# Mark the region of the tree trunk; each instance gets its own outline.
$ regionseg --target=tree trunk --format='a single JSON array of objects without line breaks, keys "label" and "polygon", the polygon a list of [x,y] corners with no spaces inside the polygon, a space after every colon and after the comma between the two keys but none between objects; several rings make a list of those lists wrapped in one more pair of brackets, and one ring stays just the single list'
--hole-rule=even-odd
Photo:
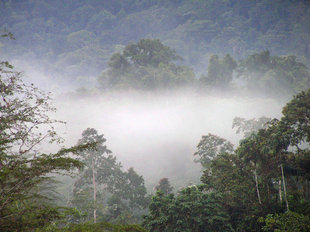
[{"label": "tree trunk", "polygon": [[306,178],[305,183],[305,199],[308,199],[309,197],[309,192],[308,194],[309,189],[308,185],[308,181]]},{"label": "tree trunk", "polygon": [[95,173],[94,162],[92,159],[92,166],[93,182],[93,192],[94,208],[94,223],[96,223],[96,205],[95,207],[96,201],[96,186]]},{"label": "tree trunk", "polygon": [[282,183],[280,178],[279,181],[279,185],[278,183],[279,187],[279,198],[281,205],[283,200],[282,197]]},{"label": "tree trunk", "polygon": [[255,168],[254,174],[255,174],[256,189],[259,202],[259,204],[262,204],[259,190],[258,185],[258,181],[256,167]]},{"label": "tree trunk", "polygon": [[281,169],[282,179],[283,185],[284,195],[286,203],[287,211],[289,211],[289,207],[287,197],[286,187],[284,173],[283,168],[283,164],[280,165]]}]

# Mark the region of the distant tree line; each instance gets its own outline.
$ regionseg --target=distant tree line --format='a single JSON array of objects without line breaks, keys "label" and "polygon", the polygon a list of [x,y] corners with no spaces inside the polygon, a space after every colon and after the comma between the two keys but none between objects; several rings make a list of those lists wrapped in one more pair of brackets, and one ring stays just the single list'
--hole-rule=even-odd
[{"label": "distant tree line", "polygon": [[2,54],[22,60],[34,60],[33,64],[38,63],[38,67],[44,67],[49,72],[77,81],[90,76],[96,76],[107,67],[109,58],[120,46],[124,46],[131,42],[136,42],[142,38],[159,38],[167,45],[174,48],[184,59],[186,65],[190,66],[199,71],[204,70],[209,57],[213,54],[223,55],[228,54],[239,60],[258,51],[270,50],[274,55],[292,54],[301,58],[302,62],[309,65],[310,53],[310,32],[307,25],[310,20],[310,2],[303,0],[248,1],[240,0],[165,0],[125,0],[104,1],[91,0],[86,2],[81,0],[69,1],[57,0],[53,1],[41,0],[30,1],[4,0],[0,2],[0,28],[6,28],[16,36],[17,40],[1,42],[0,47]]},{"label": "distant tree line", "polygon": [[127,45],[122,52],[114,53],[111,57],[108,64],[108,69],[99,76],[98,80],[102,89],[140,89],[144,90],[167,89],[182,87],[196,87],[223,90],[227,91],[237,89],[245,89],[254,92],[275,97],[284,96],[290,96],[310,87],[310,73],[308,67],[294,56],[271,56],[270,51],[264,51],[259,53],[255,53],[238,62],[228,54],[222,58],[217,55],[212,55],[209,60],[206,74],[202,74],[200,78],[196,78],[193,70],[189,67],[177,64],[182,58],[176,54],[176,52],[167,46],[163,45],[158,39],[143,39],[138,42]]}]

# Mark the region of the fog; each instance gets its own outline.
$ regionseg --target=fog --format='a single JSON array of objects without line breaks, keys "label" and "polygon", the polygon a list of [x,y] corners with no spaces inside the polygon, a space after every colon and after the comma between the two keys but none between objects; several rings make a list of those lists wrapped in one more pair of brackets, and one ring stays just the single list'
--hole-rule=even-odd
[{"label": "fog", "polygon": [[137,172],[145,178],[146,186],[151,188],[163,177],[169,178],[172,184],[179,187],[192,183],[197,183],[201,174],[201,166],[195,163],[193,154],[202,135],[212,133],[229,140],[236,145],[243,135],[237,135],[232,128],[233,117],[255,118],[263,116],[272,117],[280,117],[282,104],[274,100],[266,98],[236,96],[232,97],[217,94],[199,93],[188,90],[161,92],[112,92],[83,97],[76,97],[66,94],[59,95],[54,101],[57,108],[56,118],[68,122],[59,131],[66,141],[66,145],[74,145],[81,136],[82,131],[89,127],[94,128],[107,139],[106,143],[109,148],[125,168],[134,167]]},{"label": "fog", "polygon": [[[281,101],[266,97],[250,96],[246,93],[238,93],[198,91],[189,89],[184,89],[160,91],[110,91],[106,92],[97,90],[87,92],[73,90],[77,88],[79,84],[53,78],[53,74],[32,68],[30,63],[16,62],[12,63],[21,70],[25,70],[23,74],[23,80],[27,83],[33,83],[41,89],[52,93],[54,100],[53,104],[58,110],[50,117],[66,122],[66,125],[57,125],[57,132],[64,138],[66,147],[76,144],[82,133],[87,128],[94,128],[107,139],[106,145],[113,153],[126,169],[132,167],[145,178],[145,183],[150,191],[162,177],[167,177],[175,188],[183,187],[192,183],[198,183],[201,176],[201,165],[194,162],[196,147],[202,136],[211,133],[231,141],[236,147],[242,136],[235,133],[232,127],[233,117],[241,117],[249,119],[265,116],[278,119],[281,115],[281,110],[287,99]],[[45,150],[53,149],[45,144]],[[93,86],[92,83],[85,87]]]},{"label": "fog", "polygon": [[22,72],[23,80],[26,84],[34,83],[36,87],[47,92],[51,92],[54,96],[71,91],[78,88],[82,86],[92,87],[97,85],[97,77],[93,76],[83,77],[77,77],[74,79],[70,78],[64,73],[58,73],[53,70],[48,69],[45,64],[36,60],[32,59],[20,59],[18,58],[10,60],[10,64],[14,66],[18,72]]}]

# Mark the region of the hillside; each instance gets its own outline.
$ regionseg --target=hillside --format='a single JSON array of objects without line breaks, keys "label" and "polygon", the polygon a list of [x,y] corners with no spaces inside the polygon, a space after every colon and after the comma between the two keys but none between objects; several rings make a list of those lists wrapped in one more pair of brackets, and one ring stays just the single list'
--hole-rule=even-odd
[{"label": "hillside", "polygon": [[176,50],[178,54],[184,58],[184,63],[192,67],[197,72],[206,73],[208,61],[211,54],[229,54],[237,60],[244,58],[254,52],[268,50],[274,55],[295,55],[303,62],[309,65],[310,55],[310,2],[303,0],[250,1],[238,0],[175,0],[163,1],[145,0],[83,1],[79,0],[63,1],[34,0],[16,1],[2,0],[0,4],[0,28],[10,30],[17,39],[13,41],[5,40],[0,43],[1,58],[31,62],[31,66],[37,66],[53,76],[75,80],[83,79],[87,76],[98,76],[106,67],[111,54],[122,49],[126,45],[131,42],[135,42],[142,38],[158,38],[165,44]]}]

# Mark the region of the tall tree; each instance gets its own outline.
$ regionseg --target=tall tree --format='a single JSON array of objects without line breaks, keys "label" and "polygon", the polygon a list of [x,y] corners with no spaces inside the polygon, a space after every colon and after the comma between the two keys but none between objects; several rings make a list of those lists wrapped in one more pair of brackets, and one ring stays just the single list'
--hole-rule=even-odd
[{"label": "tall tree", "polygon": [[216,55],[212,55],[209,60],[207,76],[202,76],[200,80],[207,85],[213,86],[219,88],[225,88],[229,87],[232,81],[233,77],[233,72],[237,67],[237,63],[231,56],[227,54],[224,58],[220,58]]},{"label": "tall tree", "polygon": [[159,183],[155,186],[155,190],[158,191],[160,191],[167,195],[168,194],[172,193],[173,187],[171,186],[168,178],[163,178],[161,179],[160,179]]},{"label": "tall tree", "polygon": [[[99,189],[98,184],[102,185],[111,185],[111,182],[115,180],[112,178],[116,175],[117,176],[121,173],[120,168],[121,168],[120,164],[116,162],[116,158],[111,155],[111,151],[107,149],[105,143],[106,139],[101,135],[98,134],[96,130],[92,128],[89,128],[82,132],[82,138],[78,142],[78,144],[83,144],[94,143],[96,144],[95,148],[91,149],[87,149],[80,153],[81,161],[84,163],[85,167],[83,171],[78,179],[74,184],[75,188],[74,191],[75,197],[85,193],[85,191],[92,191],[92,196],[91,207],[93,211],[91,215],[95,224],[97,221],[97,205],[99,204],[97,201],[97,196]],[[81,202],[83,206],[86,202]],[[80,201],[82,199],[76,198]]]},{"label": "tall tree", "polygon": [[239,117],[235,117],[233,121],[232,128],[237,127],[237,133],[243,132],[245,139],[241,142],[237,152],[240,158],[244,159],[249,165],[253,165],[253,172],[255,180],[255,185],[259,204],[262,204],[261,195],[259,187],[258,176],[258,165],[264,165],[269,166],[261,163],[265,161],[264,160],[261,153],[258,148],[260,142],[258,140],[255,134],[261,129],[267,127],[267,123],[272,119],[270,118],[262,117],[258,119],[251,119],[247,120]]},{"label": "tall tree", "polygon": [[261,117],[257,119],[247,119],[239,117],[236,117],[233,119],[232,128],[237,128],[236,132],[237,134],[242,133],[244,134],[244,138],[248,137],[252,134],[258,132],[258,130],[262,129],[267,127],[267,123],[271,120],[271,118],[265,117]]},{"label": "tall tree", "polygon": [[228,141],[227,140],[215,135],[209,133],[207,136],[203,135],[197,146],[197,150],[194,154],[194,155],[199,157],[196,159],[196,162],[200,162],[203,167],[207,167],[209,165],[210,161],[214,159],[217,156],[222,153],[229,153],[233,151],[233,144]]},{"label": "tall tree", "polygon": [[122,53],[114,53],[110,59],[108,70],[102,73],[98,80],[101,86],[108,89],[114,88],[115,89],[158,89],[175,87],[189,85],[194,82],[194,73],[190,67],[175,65],[175,61],[181,59],[176,53],[175,51],[161,43],[159,39],[142,39],[136,43],[128,44],[124,49]]},{"label": "tall tree", "polygon": [[79,161],[68,156],[72,152],[77,152],[82,146],[69,149],[63,149],[56,153],[47,154],[40,152],[40,145],[44,142],[58,143],[62,140],[57,135],[54,129],[54,124],[59,122],[48,117],[49,113],[55,110],[51,105],[51,97],[32,85],[27,85],[22,82],[20,73],[16,72],[8,62],[1,62],[0,65],[0,231],[32,231],[43,226],[60,217],[61,213],[59,208],[51,201],[53,197],[50,190],[44,186],[52,183],[52,174],[58,173],[63,174],[69,173],[76,168],[81,168],[83,164]]},{"label": "tall tree", "polygon": [[86,220],[93,218],[93,222],[104,221],[114,221],[119,219],[123,213],[127,213],[131,214],[131,209],[145,208],[147,203],[146,194],[143,177],[138,175],[131,167],[126,173],[122,170],[121,165],[117,160],[115,156],[112,155],[110,150],[105,145],[106,139],[93,128],[89,128],[82,132],[82,137],[78,142],[78,144],[86,144],[93,143],[97,145],[93,148],[87,149],[80,153],[81,160],[85,165],[74,185],[72,205],[76,207],[83,212],[87,214]]}]

